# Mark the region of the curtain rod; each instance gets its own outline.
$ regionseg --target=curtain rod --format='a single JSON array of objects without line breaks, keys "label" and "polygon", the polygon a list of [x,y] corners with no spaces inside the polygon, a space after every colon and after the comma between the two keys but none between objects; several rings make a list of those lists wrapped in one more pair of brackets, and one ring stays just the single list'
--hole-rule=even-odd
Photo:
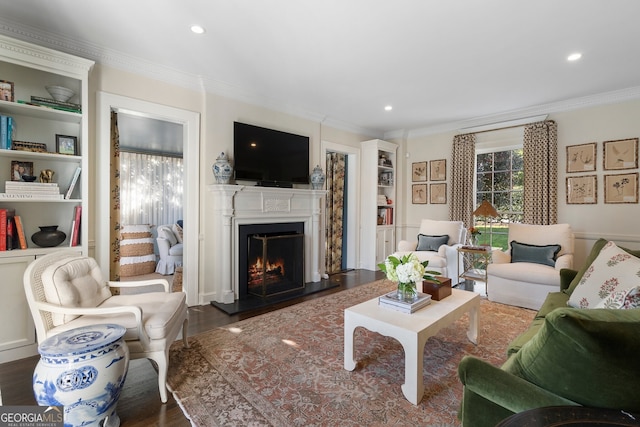
[{"label": "curtain rod", "polygon": [[137,149],[125,147],[121,147],[119,151],[124,152],[135,154],[153,155],[174,158],[178,158],[183,159],[183,153],[172,153],[168,152],[156,151],[141,149]]},{"label": "curtain rod", "polygon": [[548,113],[543,115],[529,117],[507,121],[465,128],[462,128],[458,131],[462,134],[474,134],[500,130],[519,127],[529,124],[546,120]]}]

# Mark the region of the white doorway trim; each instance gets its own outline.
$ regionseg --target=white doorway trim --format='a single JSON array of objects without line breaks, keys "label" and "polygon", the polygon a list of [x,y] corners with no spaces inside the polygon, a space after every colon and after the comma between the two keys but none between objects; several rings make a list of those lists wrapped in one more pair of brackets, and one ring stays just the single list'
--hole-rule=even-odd
[{"label": "white doorway trim", "polygon": [[110,126],[112,110],[137,114],[182,125],[184,146],[183,158],[185,174],[184,205],[185,241],[193,243],[184,246],[183,288],[186,293],[188,306],[198,305],[199,281],[199,164],[200,113],[98,91],[96,103],[97,110],[96,135],[97,148],[96,155],[97,174],[96,179],[96,242],[95,249],[97,262],[108,278],[110,268],[109,257],[111,250],[109,243],[110,181]]},{"label": "white doorway trim", "polygon": [[[359,239],[360,221],[360,205],[358,201],[360,200],[359,188],[360,168],[360,148],[334,143],[327,141],[321,141],[321,157],[326,170],[326,154],[329,152],[335,152],[342,153],[347,155],[347,175],[346,179],[347,193],[347,217],[343,219],[344,224],[348,224],[347,229],[347,242],[346,265],[349,269],[355,269],[359,265],[360,243]],[[323,244],[322,252],[323,268],[325,257],[325,247]],[[323,222],[323,233],[326,228]],[[326,211],[325,213],[325,222],[326,220]]]}]

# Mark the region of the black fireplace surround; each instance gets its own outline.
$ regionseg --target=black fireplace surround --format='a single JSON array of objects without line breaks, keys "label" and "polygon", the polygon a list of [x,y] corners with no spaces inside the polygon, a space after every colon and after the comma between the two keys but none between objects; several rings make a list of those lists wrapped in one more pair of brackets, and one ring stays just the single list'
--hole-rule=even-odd
[{"label": "black fireplace surround", "polygon": [[289,222],[287,223],[275,223],[240,225],[239,229],[238,250],[239,258],[238,269],[238,299],[245,299],[252,295],[260,297],[267,297],[302,289],[305,285],[304,278],[304,222]]}]

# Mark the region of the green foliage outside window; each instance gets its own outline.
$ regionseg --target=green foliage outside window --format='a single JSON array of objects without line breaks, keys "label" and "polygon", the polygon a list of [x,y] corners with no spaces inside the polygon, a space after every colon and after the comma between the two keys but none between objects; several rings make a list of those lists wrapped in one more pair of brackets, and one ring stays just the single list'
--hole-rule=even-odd
[{"label": "green foliage outside window", "polygon": [[523,157],[523,149],[519,149],[477,154],[476,178],[477,182],[476,206],[480,205],[483,200],[488,200],[500,214],[500,218],[486,219],[491,222],[491,228],[484,218],[475,218],[476,226],[482,231],[478,239],[478,244],[486,244],[507,250],[508,224],[512,222],[521,222],[523,210],[523,190],[524,182]]}]

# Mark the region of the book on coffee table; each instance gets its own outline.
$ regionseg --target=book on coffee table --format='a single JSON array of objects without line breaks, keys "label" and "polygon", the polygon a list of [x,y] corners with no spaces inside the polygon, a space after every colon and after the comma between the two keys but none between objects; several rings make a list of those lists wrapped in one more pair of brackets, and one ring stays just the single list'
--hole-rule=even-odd
[{"label": "book on coffee table", "polygon": [[391,309],[409,314],[414,312],[430,304],[432,295],[418,292],[416,301],[412,303],[400,300],[397,296],[397,291],[393,291],[379,297],[379,305],[382,307]]}]

